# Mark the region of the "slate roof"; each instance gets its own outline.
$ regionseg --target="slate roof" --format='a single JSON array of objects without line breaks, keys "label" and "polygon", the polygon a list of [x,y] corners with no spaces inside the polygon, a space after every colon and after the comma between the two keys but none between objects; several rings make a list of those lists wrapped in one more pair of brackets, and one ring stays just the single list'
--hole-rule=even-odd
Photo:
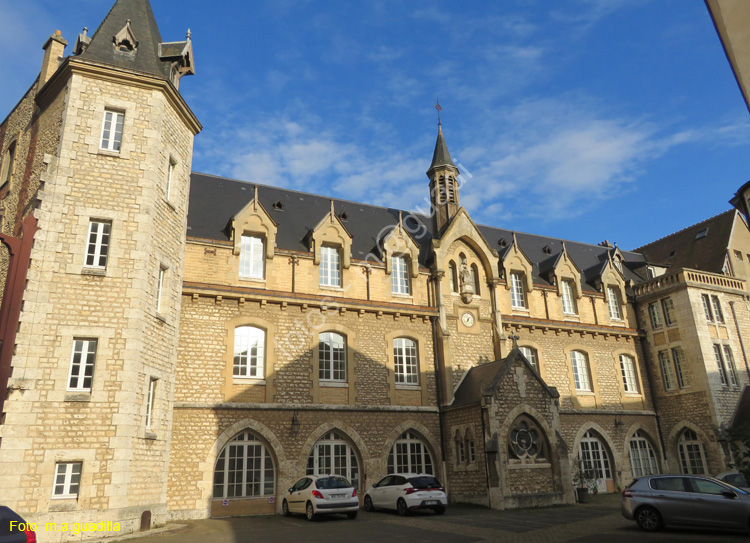
[{"label": "slate roof", "polygon": [[[257,185],[260,202],[278,224],[276,243],[279,249],[307,252],[309,247],[306,236],[330,210],[330,200],[333,199],[335,211],[352,235],[352,259],[364,260],[372,252],[380,256],[376,246],[376,237],[380,232],[384,238],[390,227],[398,223],[399,209],[370,205],[264,185]],[[255,184],[247,182],[192,172],[187,236],[222,241],[230,241],[230,221],[253,197]],[[516,232],[518,244],[533,264],[532,279],[535,284],[549,285],[549,280],[540,273],[540,264],[546,260],[559,258],[564,240]],[[592,270],[601,270],[611,248],[569,241],[565,241],[567,253],[587,279],[593,279]],[[426,216],[402,211],[406,228],[420,247],[419,263],[426,267],[430,264],[432,232],[432,221]],[[637,272],[645,268],[646,261],[643,255],[633,252],[621,251],[625,260],[624,279],[639,282],[645,280],[645,275]],[[491,247],[501,249],[512,244],[512,231],[478,224],[479,230]],[[595,288],[587,283],[582,283],[583,291],[595,292]]]},{"label": "slate roof", "polygon": [[[674,270],[686,268],[716,273],[721,273],[723,268],[733,226],[736,210],[729,210],[721,214],[689,227],[634,250],[643,254],[650,263],[668,266]],[[707,228],[706,235],[696,240],[696,236]]]},{"label": "slate roof", "polygon": [[[114,5],[92,37],[90,43],[79,58],[168,78],[170,73],[170,62],[161,60],[159,56],[159,45],[162,41],[159,29],[154,16],[149,0],[117,0]],[[129,19],[133,34],[138,43],[136,50],[132,53],[116,51],[113,45],[113,37],[119,33],[126,25]]]},{"label": "slate roof", "polygon": [[433,156],[432,162],[428,172],[437,167],[442,166],[450,166],[454,168],[456,167],[452,160],[442,133],[442,128],[440,125]]}]

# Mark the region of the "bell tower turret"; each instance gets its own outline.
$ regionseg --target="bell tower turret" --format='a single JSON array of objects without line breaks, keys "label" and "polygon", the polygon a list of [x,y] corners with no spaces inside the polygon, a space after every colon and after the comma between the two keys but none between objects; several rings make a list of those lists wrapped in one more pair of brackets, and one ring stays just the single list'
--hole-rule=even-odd
[{"label": "bell tower turret", "polygon": [[459,208],[459,190],[458,177],[460,172],[453,162],[447,148],[442,131],[442,126],[439,121],[439,129],[431,165],[426,173],[430,181],[430,197],[432,209],[434,232],[437,237],[457,213]]}]

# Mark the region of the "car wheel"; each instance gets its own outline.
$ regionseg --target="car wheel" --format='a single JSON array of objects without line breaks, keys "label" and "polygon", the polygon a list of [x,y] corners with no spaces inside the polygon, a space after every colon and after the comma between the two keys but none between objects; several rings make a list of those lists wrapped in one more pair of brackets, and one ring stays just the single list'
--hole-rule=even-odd
[{"label": "car wheel", "polygon": [[443,506],[442,506],[434,509],[435,514],[440,515],[444,514],[446,510],[447,509]]},{"label": "car wheel", "polygon": [[283,500],[282,505],[282,512],[283,516],[288,517],[291,515],[288,505],[287,500]]},{"label": "car wheel", "polygon": [[369,496],[365,496],[364,503],[364,509],[367,511],[372,511],[375,509],[374,508],[371,497],[368,495]]},{"label": "car wheel", "polygon": [[313,521],[317,518],[315,513],[313,504],[309,501],[306,506],[306,516],[309,521]]},{"label": "car wheel", "polygon": [[635,515],[635,520],[640,528],[646,531],[658,531],[662,526],[662,520],[658,511],[652,507],[646,506],[638,510]]},{"label": "car wheel", "polygon": [[400,516],[406,516],[408,512],[408,508],[404,500],[403,499],[399,499],[397,503],[397,511]]},{"label": "car wheel", "polygon": [[352,512],[351,512],[346,513],[348,519],[356,519],[358,514],[357,510]]}]

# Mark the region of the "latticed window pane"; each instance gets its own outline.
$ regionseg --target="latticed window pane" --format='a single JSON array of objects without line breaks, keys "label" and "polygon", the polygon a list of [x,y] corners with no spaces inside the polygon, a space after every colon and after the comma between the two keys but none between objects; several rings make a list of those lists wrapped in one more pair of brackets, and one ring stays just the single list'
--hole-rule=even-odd
[{"label": "latticed window pane", "polygon": [[248,432],[243,432],[231,440],[220,454],[215,465],[213,487],[213,498],[236,498],[270,496],[275,494],[275,471],[270,453],[263,443],[258,440],[254,435]]},{"label": "latticed window pane", "polygon": [[737,386],[738,382],[735,364],[733,356],[731,349],[727,344],[723,346],[725,362],[727,371],[729,384],[733,386]]},{"label": "latticed window pane", "polygon": [[235,328],[234,358],[233,375],[237,377],[241,377],[264,378],[264,355],[265,331],[261,329],[248,326],[244,326]]},{"label": "latticed window pane", "polygon": [[702,443],[698,439],[697,434],[692,430],[688,429],[681,435],[678,446],[682,472],[686,474],[706,474]]},{"label": "latticed window pane", "polygon": [[410,432],[405,432],[394,444],[389,455],[387,463],[387,468],[389,473],[418,473],[433,474],[433,466],[430,454],[426,447],[419,437]]},{"label": "latticed window pane", "polygon": [[342,476],[349,480],[355,488],[359,488],[360,481],[357,457],[351,445],[340,435],[334,431],[327,434],[317,442],[309,456],[306,474],[311,475],[333,474]]},{"label": "latticed window pane", "polygon": [[709,295],[703,293],[701,296],[705,315],[708,322],[713,322],[713,314]]},{"label": "latticed window pane", "polygon": [[394,256],[392,259],[392,268],[391,279],[392,293],[406,295],[410,294],[409,276],[408,272],[407,259],[402,256]]},{"label": "latticed window pane", "polygon": [[260,279],[264,278],[264,254],[263,239],[256,236],[242,236],[241,241],[239,268],[239,276],[245,278],[251,278]]},{"label": "latticed window pane", "polygon": [[124,119],[124,113],[109,110],[105,110],[103,122],[101,143],[100,148],[111,151],[120,151],[122,139]]},{"label": "latticed window pane", "polygon": [[322,286],[341,287],[341,280],[340,259],[338,249],[334,247],[329,247],[323,246],[321,249],[320,272],[320,285]]},{"label": "latticed window pane", "polygon": [[418,378],[418,369],[417,346],[413,340],[406,338],[396,338],[394,341],[394,360],[395,382],[401,384],[411,384],[415,385],[419,383]]},{"label": "latticed window pane", "polygon": [[683,352],[681,348],[672,348],[672,355],[676,372],[677,381],[679,388],[684,388],[689,385],[689,381],[684,362],[684,356]]},{"label": "latticed window pane", "polygon": [[106,268],[110,241],[111,223],[104,221],[92,221],[90,223],[86,253],[85,267]]},{"label": "latticed window pane", "polygon": [[657,329],[662,327],[662,321],[660,312],[658,304],[655,302],[648,305],[649,310],[649,314],[651,323],[653,329]]},{"label": "latticed window pane", "polygon": [[658,354],[660,366],[663,378],[665,390],[673,390],[675,387],[675,378],[671,359],[668,351],[660,351]]},{"label": "latticed window pane", "polygon": [[591,387],[587,355],[580,351],[571,351],[571,360],[576,390],[585,391],[591,391]]},{"label": "latticed window pane", "polygon": [[661,301],[664,318],[666,325],[669,326],[676,324],[674,313],[674,306],[673,302],[670,298],[666,298]]},{"label": "latticed window pane", "polygon": [[55,477],[55,481],[53,489],[53,497],[58,498],[70,498],[75,497],[79,494],[80,479],[82,464],[81,462],[67,462],[56,464]]},{"label": "latticed window pane", "polygon": [[512,307],[522,309],[526,308],[525,294],[522,275],[517,273],[511,273],[510,277],[511,281],[511,301]]},{"label": "latticed window pane", "polygon": [[346,354],[345,337],[336,333],[326,332],[319,335],[319,379],[323,380],[342,381],[346,381]]},{"label": "latticed window pane", "polygon": [[636,378],[633,358],[627,355],[621,354],[619,357],[624,389],[625,392],[638,392],[637,380]]},{"label": "latticed window pane", "polygon": [[722,385],[729,385],[727,371],[723,357],[721,345],[714,344],[714,351],[718,369],[719,374]]},{"label": "latticed window pane", "polygon": [[609,459],[606,450],[604,446],[596,435],[590,431],[585,433],[580,443],[579,452],[579,460],[584,470],[593,474],[595,478],[604,479],[612,479]]},{"label": "latticed window pane", "polygon": [[93,339],[74,339],[73,348],[68,386],[68,390],[90,391],[92,386],[93,374],[96,356],[97,340]]},{"label": "latticed window pane", "polygon": [[633,477],[638,477],[657,474],[659,473],[658,465],[654,449],[648,441],[640,432],[636,432],[630,441],[629,446],[629,454],[632,473]]},{"label": "latticed window pane", "polygon": [[530,347],[522,346],[519,349],[525,357],[534,368],[534,369],[538,371],[538,362],[537,353],[536,349]]},{"label": "latticed window pane", "polygon": [[608,287],[608,304],[609,308],[610,318],[616,320],[621,320],[622,317],[621,312],[619,297],[615,288]]},{"label": "latticed window pane", "polygon": [[723,323],[725,322],[722,310],[720,301],[717,295],[711,296],[714,313],[717,323]]},{"label": "latticed window pane", "polygon": [[562,299],[563,313],[568,314],[576,314],[576,307],[574,298],[573,293],[573,289],[571,281],[565,280],[561,282],[562,295]]}]

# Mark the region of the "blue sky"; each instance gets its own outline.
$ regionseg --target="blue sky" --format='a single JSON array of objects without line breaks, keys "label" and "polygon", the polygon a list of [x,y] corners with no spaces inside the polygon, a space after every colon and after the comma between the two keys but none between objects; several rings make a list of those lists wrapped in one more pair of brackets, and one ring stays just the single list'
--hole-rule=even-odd
[{"label": "blue sky", "polygon": [[[426,208],[427,176],[437,129],[435,101],[440,98],[444,133],[454,160],[466,175],[460,201],[478,222],[526,232],[594,243],[607,239],[629,250],[729,209],[728,199],[750,176],[750,117],[702,0],[511,0],[488,2],[307,1],[151,0],[165,42],[180,40],[191,27],[198,75],[183,79],[181,91],[205,127],[195,142],[193,170],[375,204],[410,209]],[[31,84],[42,62],[41,44],[58,28],[72,45],[84,25],[93,32],[110,8],[110,0],[0,0],[0,117],[4,117]]]}]

